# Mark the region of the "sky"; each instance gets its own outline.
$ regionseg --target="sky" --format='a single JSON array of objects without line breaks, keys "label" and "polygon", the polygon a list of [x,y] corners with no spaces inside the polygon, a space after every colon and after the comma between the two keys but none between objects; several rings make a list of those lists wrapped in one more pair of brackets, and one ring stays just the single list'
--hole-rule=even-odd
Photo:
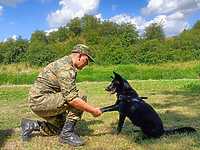
[{"label": "sky", "polygon": [[102,20],[108,20],[113,21],[120,24],[122,22],[130,22],[135,25],[135,26],[140,33],[141,34],[148,25],[155,22],[162,22],[164,27],[166,37],[178,35],[185,29],[190,29],[200,18],[200,0],[0,0],[0,42],[4,42],[7,38],[11,38],[15,39],[20,36],[24,39],[30,39],[32,33],[33,33],[37,30],[44,31],[48,33],[52,31],[57,30],[60,26],[64,26],[72,19],[76,17],[82,18],[86,14],[93,15]]}]

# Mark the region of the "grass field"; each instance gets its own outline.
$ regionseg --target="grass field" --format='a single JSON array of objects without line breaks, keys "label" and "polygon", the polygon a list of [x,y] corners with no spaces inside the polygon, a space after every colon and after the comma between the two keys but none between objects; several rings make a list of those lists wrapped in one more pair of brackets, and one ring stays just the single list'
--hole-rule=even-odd
[{"label": "grass field", "polygon": [[[167,63],[160,65],[147,65],[143,64],[137,65],[134,64],[124,65],[98,66],[87,66],[82,70],[76,70],[78,71],[78,75],[76,81],[77,82],[82,82],[86,81],[93,82],[97,82],[110,81],[110,80],[109,76],[113,74],[113,70],[121,75],[126,79],[131,80],[145,80],[152,79],[156,80],[165,79],[199,79],[200,77],[200,61],[190,61],[188,62],[177,62]],[[19,63],[21,64],[0,65],[0,85],[9,84],[19,85],[24,84],[32,84],[34,83],[35,79],[44,67],[31,67],[26,64],[28,63]]]},{"label": "grass field", "polygon": [[[146,96],[150,98],[145,101],[153,106],[163,120],[164,126],[166,128],[173,128],[185,126],[191,126],[198,130],[196,133],[188,135],[187,134],[164,136],[159,139],[141,140],[141,133],[133,133],[133,130],[138,128],[132,125],[130,121],[127,118],[126,120],[121,133],[118,135],[111,134],[116,130],[118,121],[118,112],[108,112],[103,114],[99,117],[95,118],[90,114],[85,112],[81,121],[79,121],[75,129],[75,133],[85,140],[86,142],[85,146],[74,148],[67,145],[59,143],[57,136],[41,136],[36,132],[32,134],[30,142],[22,142],[20,135],[20,121],[22,117],[24,117],[35,120],[37,119],[42,120],[35,115],[29,108],[27,100],[27,96],[30,89],[30,85],[14,86],[0,86],[0,144],[0,149],[10,150],[11,149],[17,149],[21,150],[25,149],[36,150],[50,149],[48,150],[67,149],[102,150],[121,150],[125,149],[140,150],[195,150],[200,149],[200,133],[199,129],[200,121],[200,79],[192,80],[175,80],[139,81],[130,81],[130,83],[134,89],[138,92],[140,96]],[[95,107],[102,107],[114,104],[117,96],[111,95],[103,89],[108,86],[109,82],[82,82],[77,84],[78,89],[84,90],[88,96],[88,103]]]}]

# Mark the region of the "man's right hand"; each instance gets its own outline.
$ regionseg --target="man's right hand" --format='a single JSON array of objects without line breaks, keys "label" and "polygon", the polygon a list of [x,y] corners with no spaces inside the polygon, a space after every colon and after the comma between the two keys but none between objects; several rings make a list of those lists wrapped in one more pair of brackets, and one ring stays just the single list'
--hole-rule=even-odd
[{"label": "man's right hand", "polygon": [[94,117],[97,117],[101,115],[102,113],[100,110],[100,108],[95,108],[92,114]]}]

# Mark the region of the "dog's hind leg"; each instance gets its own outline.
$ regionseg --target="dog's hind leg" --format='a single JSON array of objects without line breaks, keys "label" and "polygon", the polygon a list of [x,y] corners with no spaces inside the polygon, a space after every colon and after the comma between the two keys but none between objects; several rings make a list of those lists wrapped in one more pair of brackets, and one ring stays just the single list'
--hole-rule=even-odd
[{"label": "dog's hind leg", "polygon": [[126,115],[125,115],[121,113],[120,112],[118,125],[116,133],[117,135],[121,132],[123,124],[124,124],[124,121],[126,117]]}]

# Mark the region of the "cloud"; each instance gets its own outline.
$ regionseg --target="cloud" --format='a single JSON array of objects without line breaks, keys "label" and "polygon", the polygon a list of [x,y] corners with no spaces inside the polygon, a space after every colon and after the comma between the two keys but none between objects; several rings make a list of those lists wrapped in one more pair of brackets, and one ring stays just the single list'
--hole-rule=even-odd
[{"label": "cloud", "polygon": [[138,31],[139,30],[143,30],[145,26],[146,21],[140,16],[131,18],[131,16],[129,15],[123,14],[119,14],[121,15],[117,15],[109,19],[110,20],[119,24],[121,23],[125,23],[129,22],[133,24],[134,24]]},{"label": "cloud", "polygon": [[177,35],[183,31],[184,29],[188,29],[189,27],[189,23],[184,19],[182,19],[183,15],[178,13],[173,13],[175,14],[172,14],[168,16],[164,15],[160,15],[156,16],[153,20],[150,21],[145,23],[145,27],[149,26],[151,23],[155,23],[155,22],[159,23],[163,23],[163,26],[166,36],[171,36],[175,34],[177,34]]},{"label": "cloud", "polygon": [[[13,35],[12,38],[15,42],[17,40],[17,36],[15,35]],[[9,39],[5,38],[7,39],[4,39],[4,43],[5,42]]]},{"label": "cloud", "polygon": [[192,15],[193,13],[199,9],[200,9],[200,0],[149,0],[148,6],[144,8],[141,9],[141,13],[145,15],[158,15],[170,13],[179,12],[185,15],[186,16]]},{"label": "cloud", "polygon": [[59,4],[62,8],[61,9],[54,12],[52,12],[47,16],[47,20],[49,23],[50,28],[55,27],[63,26],[67,24],[70,20],[71,19],[76,18],[74,17],[78,17],[80,18],[84,16],[84,14],[95,14],[99,6],[99,1],[101,0],[61,0],[59,3]]},{"label": "cloud", "polygon": [[3,4],[9,5],[15,7],[17,2],[22,2],[27,0],[0,0],[0,2],[5,3]]},{"label": "cloud", "polygon": [[15,22],[10,22],[10,24],[15,24]]},{"label": "cloud", "polygon": [[103,16],[102,18],[102,14],[98,14],[94,16],[98,19],[100,19],[100,21],[104,21]]},{"label": "cloud", "polygon": [[[164,29],[167,35],[169,35],[173,33],[177,33],[177,34],[181,32],[185,29],[187,29],[189,28],[189,24],[186,20],[189,16],[193,15],[194,12],[200,9],[200,0],[156,0],[149,0],[147,7],[141,9],[141,13],[145,15],[157,15],[151,22],[154,21],[158,21],[157,22],[162,20],[164,24]],[[151,23],[149,22],[147,24]]]},{"label": "cloud", "polygon": [[115,22],[119,24],[123,22],[129,22],[135,25],[135,26],[140,33],[141,35],[146,27],[150,25],[152,23],[156,23],[154,22],[161,23],[162,21],[163,25],[163,28],[167,36],[172,36],[173,33],[177,34],[181,33],[184,29],[188,29],[189,27],[189,25],[187,21],[183,19],[183,14],[179,13],[175,13],[168,16],[164,15],[160,15],[156,16],[153,20],[149,21],[147,21],[141,16],[132,17],[129,15],[124,14],[118,15],[115,16],[109,19],[110,20]]},{"label": "cloud", "polygon": [[47,36],[52,32],[57,31],[59,30],[56,28],[54,29],[46,30],[45,32]]},{"label": "cloud", "polygon": [[117,7],[117,5],[112,5],[112,10],[115,11]]},{"label": "cloud", "polygon": [[3,6],[0,6],[0,15],[2,15],[2,14],[4,10],[3,11]]},{"label": "cloud", "polygon": [[[132,16],[125,14],[120,14],[110,18],[109,20],[117,23],[126,22],[130,22],[135,25],[136,28],[142,33],[146,26],[147,27],[150,23],[157,22],[162,22],[164,27],[164,30],[167,36],[171,36],[173,33],[177,34],[181,33],[184,29],[188,29],[189,28],[189,24],[186,19],[199,9],[200,9],[200,0],[148,0],[148,4],[147,7],[142,8],[141,11],[142,16]],[[81,17],[85,14],[95,14],[98,9],[100,1],[101,0],[60,0],[59,4],[62,8],[54,12],[52,12],[48,15],[47,20],[49,23],[50,28],[58,28],[58,27],[66,25],[70,20],[76,17],[82,18]],[[150,21],[146,21],[142,15],[155,15],[157,16]],[[96,17],[102,21],[104,20],[102,14],[97,14]],[[116,5],[112,5],[112,10],[115,10],[117,6]],[[45,0],[40,0],[43,1]]]}]

